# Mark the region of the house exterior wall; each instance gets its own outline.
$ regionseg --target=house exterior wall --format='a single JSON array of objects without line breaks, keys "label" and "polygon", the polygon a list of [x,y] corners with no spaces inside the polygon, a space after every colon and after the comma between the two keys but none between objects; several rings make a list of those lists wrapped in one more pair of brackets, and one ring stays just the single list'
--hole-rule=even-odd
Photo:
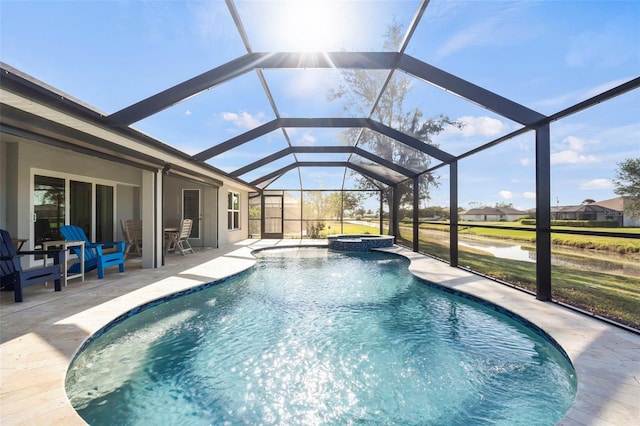
[{"label": "house exterior wall", "polygon": [[[125,190],[123,195],[118,191],[125,186],[131,187],[140,185],[141,171],[131,167],[103,160],[55,147],[26,140],[17,140],[8,142],[4,140],[2,145],[6,145],[6,191],[4,196],[7,200],[6,220],[6,227],[12,235],[29,236],[31,240],[32,226],[31,186],[33,174],[44,174],[59,175],[105,181],[115,186],[115,194],[116,211],[124,214],[126,209],[124,197],[133,193],[129,190]],[[119,224],[115,224],[114,230],[119,230]]]},{"label": "house exterior wall", "polygon": [[[248,192],[226,182],[220,189],[219,187],[218,202],[220,207],[219,224],[219,245],[220,247],[240,241],[249,237],[249,209]],[[228,219],[227,215],[228,195],[229,190],[240,194],[240,229],[236,230],[228,230]]]},{"label": "house exterior wall", "polygon": [[484,215],[480,214],[462,214],[460,216],[460,220],[465,221],[495,222],[502,221],[507,221],[511,222],[516,221],[523,217],[527,217],[527,214],[517,215],[506,215],[488,214]]},{"label": "house exterior wall", "polygon": [[201,224],[203,232],[203,246],[216,248],[219,247],[218,236],[219,230],[218,219],[220,215],[218,211],[219,206],[218,197],[219,188],[215,187],[207,187],[202,196],[202,224]]},{"label": "house exterior wall", "polygon": [[522,218],[527,217],[527,214],[519,214],[517,215],[506,215],[506,221],[510,222],[514,222],[517,221]]},{"label": "house exterior wall", "polygon": [[5,227],[10,233],[17,232],[19,231],[18,224],[18,205],[11,200],[17,200],[19,191],[20,183],[18,177],[18,146],[14,143],[5,143],[6,152],[5,162],[6,166],[5,172],[6,186],[5,184],[7,202],[5,206],[5,218],[6,220]]},{"label": "house exterior wall", "polygon": [[168,175],[164,177],[163,192],[164,197],[163,214],[163,227],[177,227],[182,219],[183,205],[183,191],[186,189],[200,190],[200,209],[201,213],[200,224],[200,238],[190,238],[189,241],[193,247],[217,247],[218,219],[218,204],[217,188],[212,186],[196,183],[179,177]]},{"label": "house exterior wall", "polygon": [[[116,216],[118,220],[123,219],[141,219],[140,204],[141,206],[140,189],[136,186],[118,184],[116,188],[117,197],[116,202]],[[124,238],[121,225],[117,224],[116,229],[116,240],[123,240]]]},{"label": "house exterior wall", "polygon": [[[114,196],[116,220],[114,224],[114,239],[123,240],[120,219],[153,219],[153,212],[143,212],[143,208],[154,209],[153,203],[143,204],[142,197],[144,190],[143,173],[149,173],[137,168],[64,149],[5,134],[0,134],[0,199],[2,206],[0,213],[0,227],[8,230],[11,234],[29,239],[29,248],[33,248],[32,202],[31,197],[34,173],[106,183],[114,186]],[[199,189],[201,196],[201,238],[192,240],[193,247],[216,247],[239,241],[248,237],[248,192],[240,187],[227,184],[219,188],[165,175],[161,186],[164,201],[162,214],[164,218],[162,227],[178,223],[182,212],[182,189]],[[227,230],[227,196],[229,189],[238,192],[241,198],[241,230]]]},{"label": "house exterior wall", "polygon": [[585,212],[581,211],[575,212],[574,211],[558,212],[552,213],[551,216],[553,220],[582,220],[601,221],[614,220],[618,221],[620,219],[620,215],[616,212],[612,210],[606,212],[604,211],[589,211]]},{"label": "house exterior wall", "polygon": [[6,153],[7,149],[7,144],[0,139],[0,228],[5,230],[6,226],[7,194],[7,181],[6,177],[7,171]]}]

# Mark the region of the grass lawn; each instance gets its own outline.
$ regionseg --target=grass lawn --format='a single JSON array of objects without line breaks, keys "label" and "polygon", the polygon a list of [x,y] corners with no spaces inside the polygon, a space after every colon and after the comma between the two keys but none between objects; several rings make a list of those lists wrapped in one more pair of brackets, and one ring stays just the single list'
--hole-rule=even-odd
[{"label": "grass lawn", "polygon": [[[554,300],[566,303],[584,310],[613,320],[640,330],[640,278],[596,272],[561,266],[552,266],[552,293]],[[460,246],[459,257],[459,265],[534,292],[536,291],[536,268],[535,263],[506,259],[470,251]],[[434,242],[420,242],[420,251],[445,259],[449,256],[448,247]]]},{"label": "grass lawn", "polygon": [[[616,253],[640,253],[640,228],[588,228],[566,227],[552,227],[552,244],[580,248],[584,248],[610,251]],[[470,227],[465,228],[464,223],[460,223],[459,235],[472,235],[484,237],[497,238],[534,243],[536,239],[535,231],[535,227],[531,226],[521,226],[530,229],[533,231],[489,228]],[[638,234],[638,239],[566,234],[553,233],[553,229],[559,229],[602,232],[617,233],[631,233]],[[421,224],[420,229],[432,229],[448,231],[448,225],[426,224]],[[512,226],[520,226],[519,224],[506,222],[487,222],[486,225],[507,227]],[[478,225],[475,221],[473,224]]]},{"label": "grass lawn", "polygon": [[321,232],[323,237],[326,237],[327,235],[344,234],[366,234],[379,235],[379,226],[374,227],[365,225],[355,224],[344,222],[342,228],[338,221],[326,221],[324,230]]}]

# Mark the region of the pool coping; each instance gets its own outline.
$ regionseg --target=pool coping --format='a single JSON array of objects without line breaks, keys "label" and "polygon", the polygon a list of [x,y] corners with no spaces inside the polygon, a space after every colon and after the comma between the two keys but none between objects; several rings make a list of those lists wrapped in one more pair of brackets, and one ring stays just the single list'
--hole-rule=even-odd
[{"label": "pool coping", "polygon": [[[195,255],[170,257],[165,267],[153,270],[128,267],[126,274],[108,273],[104,280],[88,279],[83,283],[71,283],[61,293],[54,293],[50,288],[27,292],[23,304],[14,304],[12,294],[3,292],[0,299],[0,421],[4,424],[86,424],[70,405],[64,389],[64,381],[69,364],[87,339],[117,317],[143,304],[214,281],[219,281],[246,270],[255,264],[254,250],[277,247],[327,246],[326,240],[254,240],[242,241],[219,249],[197,250]],[[540,328],[561,346],[572,362],[578,377],[578,388],[575,402],[560,425],[632,425],[640,415],[640,336],[553,303],[539,301],[530,295],[401,247],[376,249],[403,256],[410,260],[409,270],[419,278],[487,301],[516,314]]]}]

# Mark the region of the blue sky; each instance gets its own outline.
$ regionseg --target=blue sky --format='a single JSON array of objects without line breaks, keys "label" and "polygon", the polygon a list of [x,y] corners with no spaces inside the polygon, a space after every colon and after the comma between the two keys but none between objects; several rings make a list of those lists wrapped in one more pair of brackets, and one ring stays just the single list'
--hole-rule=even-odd
[{"label": "blue sky", "polygon": [[[1,1],[0,6],[0,60],[108,114],[247,53],[224,1]],[[640,1],[440,1],[432,0],[406,49],[406,53],[539,112],[549,115],[640,75]],[[392,21],[409,25],[420,2],[414,1],[299,1],[292,2],[240,1],[235,3],[254,51],[381,51],[385,30]],[[640,90],[635,90],[611,101],[551,124],[553,204],[577,204],[588,198],[602,200],[615,197],[612,183],[619,161],[640,156]],[[255,71],[195,96],[132,126],[192,155],[275,118]],[[535,206],[535,161],[534,134],[530,132],[460,163],[460,205],[510,203],[523,209]],[[443,150],[458,155],[519,128],[518,124],[416,79],[406,103],[406,109],[419,107],[427,117],[443,114],[465,123],[463,130],[448,129],[434,140]],[[341,103],[327,101],[326,93],[340,82],[340,72],[333,70],[267,70],[263,73],[282,117],[330,117],[343,115]],[[286,147],[286,141],[280,130],[210,160],[211,164],[228,172]],[[341,187],[344,170],[311,168],[290,172],[277,181],[275,187],[297,188],[301,179],[307,189]],[[293,145],[336,144],[340,129],[286,129]],[[440,169],[442,188],[432,192],[434,205],[448,205],[447,169]],[[249,180],[290,163],[291,157],[242,177]],[[327,160],[341,161],[341,156],[326,156]]]}]

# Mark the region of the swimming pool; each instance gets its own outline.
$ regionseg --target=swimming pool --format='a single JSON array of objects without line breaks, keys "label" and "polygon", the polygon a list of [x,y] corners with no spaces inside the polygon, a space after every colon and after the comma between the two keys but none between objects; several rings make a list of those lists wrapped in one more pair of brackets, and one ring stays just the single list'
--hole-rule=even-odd
[{"label": "swimming pool", "polygon": [[564,355],[544,336],[488,307],[445,292],[415,279],[408,271],[406,259],[375,252],[344,255],[321,249],[300,248],[260,251],[261,261],[251,271],[207,289],[160,304],[115,325],[91,342],[75,359],[67,375],[67,394],[80,415],[90,424],[370,424],[556,424],[568,410],[576,393],[575,373]]}]

